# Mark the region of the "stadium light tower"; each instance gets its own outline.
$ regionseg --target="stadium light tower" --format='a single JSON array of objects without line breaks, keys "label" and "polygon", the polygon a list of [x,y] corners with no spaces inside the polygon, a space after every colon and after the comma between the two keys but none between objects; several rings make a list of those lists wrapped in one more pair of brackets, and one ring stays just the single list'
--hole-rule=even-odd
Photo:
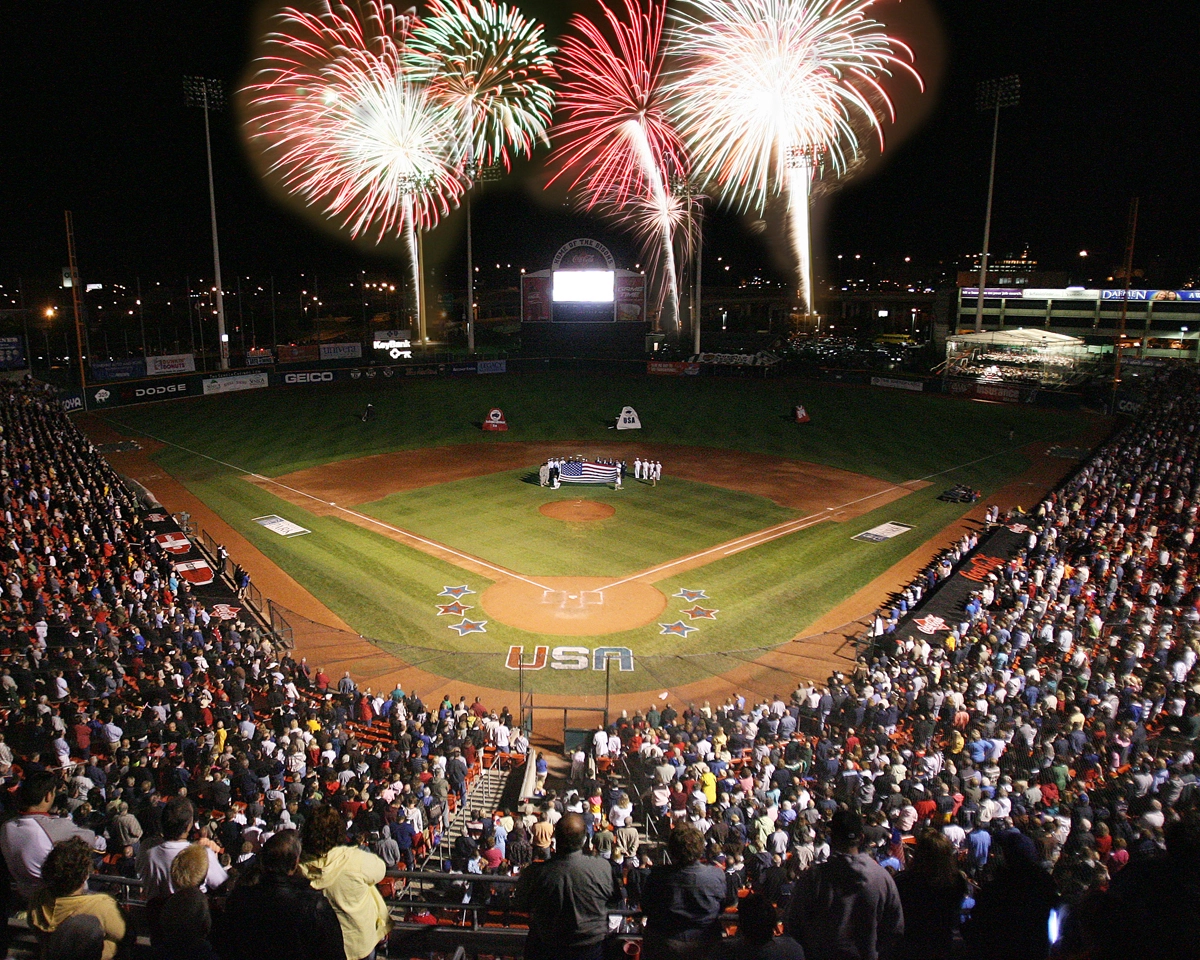
[{"label": "stadium light tower", "polygon": [[467,186],[465,192],[467,256],[466,319],[469,355],[475,354],[475,325],[472,230],[471,207],[471,192],[475,185],[499,181],[504,168],[499,164],[484,165],[477,160],[468,160],[464,170],[467,180]]},{"label": "stadium light tower", "polygon": [[204,114],[213,253],[220,364],[221,371],[229,370],[229,354],[228,337],[226,331],[217,225],[209,117],[209,112],[223,109],[225,102],[223,88],[218,80],[196,76],[185,76],[183,82],[187,105],[201,108]]},{"label": "stadium light tower", "polygon": [[978,83],[976,94],[976,107],[980,112],[993,111],[993,131],[985,222],[975,319],[975,332],[982,332],[984,301],[988,261],[998,135],[1000,108],[1018,105],[1020,98],[1020,82],[1018,74]]}]

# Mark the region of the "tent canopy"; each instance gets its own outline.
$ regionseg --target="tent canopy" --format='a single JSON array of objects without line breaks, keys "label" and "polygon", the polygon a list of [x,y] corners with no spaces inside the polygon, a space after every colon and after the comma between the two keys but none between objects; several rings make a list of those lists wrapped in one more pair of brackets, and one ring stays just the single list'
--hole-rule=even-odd
[{"label": "tent canopy", "polygon": [[1016,348],[1045,348],[1058,349],[1084,346],[1084,341],[1079,338],[1043,329],[1006,328],[998,330],[954,335],[946,338],[963,348],[993,346]]}]

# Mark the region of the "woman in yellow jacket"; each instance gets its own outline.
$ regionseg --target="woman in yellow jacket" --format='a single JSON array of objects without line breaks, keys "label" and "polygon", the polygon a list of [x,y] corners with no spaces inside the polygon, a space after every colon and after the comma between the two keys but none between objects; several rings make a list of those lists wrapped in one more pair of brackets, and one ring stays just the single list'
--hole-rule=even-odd
[{"label": "woman in yellow jacket", "polygon": [[385,902],[376,886],[385,876],[386,867],[382,859],[366,850],[346,845],[347,838],[344,820],[338,811],[326,804],[316,808],[305,822],[302,835],[303,851],[300,870],[314,888],[321,891],[335,911],[339,920],[347,960],[374,960],[377,945],[389,932],[389,915]]}]

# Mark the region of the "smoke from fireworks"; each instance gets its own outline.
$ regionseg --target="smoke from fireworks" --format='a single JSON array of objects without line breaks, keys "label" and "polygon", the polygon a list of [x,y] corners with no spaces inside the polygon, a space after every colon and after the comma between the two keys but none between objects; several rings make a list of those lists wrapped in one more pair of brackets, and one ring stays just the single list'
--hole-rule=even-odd
[{"label": "smoke from fireworks", "polygon": [[683,202],[671,195],[669,179],[673,172],[686,173],[685,152],[667,114],[662,82],[663,66],[662,49],[665,3],[651,0],[644,10],[633,0],[624,0],[624,17],[601,3],[608,30],[579,15],[570,21],[575,33],[563,42],[558,66],[563,76],[559,99],[563,119],[553,130],[559,145],[551,160],[575,187],[582,188],[584,208],[606,213],[630,224],[643,239],[649,275],[653,278],[661,265],[663,306],[669,311],[668,325],[678,321],[678,297],[674,245],[675,231],[686,213]]},{"label": "smoke from fireworks", "polygon": [[673,118],[683,132],[694,168],[717,184],[723,200],[738,211],[763,213],[769,201],[780,195],[788,202],[793,243],[799,264],[801,294],[811,313],[813,300],[808,214],[809,192],[820,156],[839,174],[860,150],[856,126],[863,123],[877,132],[882,146],[881,110],[892,114],[892,103],[878,79],[898,67],[921,79],[911,66],[912,52],[864,13],[876,0],[684,0],[685,9],[675,13],[672,52],[681,58],[670,87]]},{"label": "smoke from fireworks", "polygon": [[530,157],[537,143],[549,144],[547,129],[554,105],[554,95],[549,83],[555,75],[550,55],[554,51],[543,41],[543,27],[524,18],[517,9],[485,0],[430,0],[430,12],[414,30],[408,59],[416,76],[429,84],[436,98],[454,111],[459,125],[458,144],[465,161],[486,164],[498,162],[509,168],[509,152]]}]

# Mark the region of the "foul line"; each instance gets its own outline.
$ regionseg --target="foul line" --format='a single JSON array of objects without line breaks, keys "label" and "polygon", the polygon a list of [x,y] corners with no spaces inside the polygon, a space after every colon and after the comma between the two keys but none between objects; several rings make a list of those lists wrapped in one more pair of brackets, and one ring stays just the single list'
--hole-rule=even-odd
[{"label": "foul line", "polygon": [[647,569],[596,589],[600,592],[638,580],[645,580],[682,564],[688,563],[723,550],[722,556],[729,556],[754,547],[760,546],[823,522],[839,511],[898,489],[907,489],[909,493],[917,492],[906,485],[917,483],[924,483],[1006,453],[1022,448],[1013,447],[1005,450],[999,450],[979,458],[899,484],[894,484],[876,492],[847,502],[837,506],[826,507],[823,513],[801,518],[736,538],[704,551],[688,555],[658,566]]},{"label": "foul line", "polygon": [[139,433],[156,441],[228,468],[252,478],[262,481],[324,505],[369,524],[373,524],[398,535],[499,574],[506,578],[516,579],[544,590],[553,589],[531,579],[477,557],[466,554],[448,546],[387,523],[354,510],[340,506],[333,502],[323,500],[307,492],[204,453],[190,449],[180,444],[160,438],[143,430],[132,427],[119,421],[114,421],[135,433]]}]

